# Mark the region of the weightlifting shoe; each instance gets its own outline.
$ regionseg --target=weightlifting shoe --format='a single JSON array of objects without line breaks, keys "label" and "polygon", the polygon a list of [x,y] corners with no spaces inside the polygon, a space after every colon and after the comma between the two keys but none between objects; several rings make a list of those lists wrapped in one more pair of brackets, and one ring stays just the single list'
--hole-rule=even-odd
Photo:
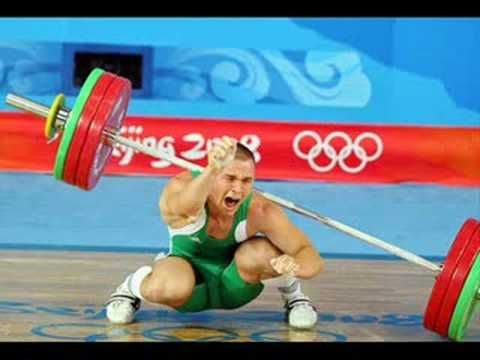
[{"label": "weightlifting shoe", "polygon": [[133,322],[136,312],[140,309],[141,303],[141,299],[133,295],[128,288],[127,284],[132,275],[129,275],[125,281],[112,293],[109,299],[105,304],[106,308],[106,315],[110,322],[114,324],[128,324]]},{"label": "weightlifting shoe", "polygon": [[286,319],[291,327],[298,329],[310,329],[314,327],[317,321],[318,317],[317,311],[315,307],[309,298],[305,296],[301,296],[293,299],[291,299],[285,302],[286,315]]}]

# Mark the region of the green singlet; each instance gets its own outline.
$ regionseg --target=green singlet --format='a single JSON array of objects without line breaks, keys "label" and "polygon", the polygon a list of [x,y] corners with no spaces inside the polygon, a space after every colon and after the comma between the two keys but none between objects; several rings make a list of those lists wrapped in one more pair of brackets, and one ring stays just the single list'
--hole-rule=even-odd
[{"label": "green singlet", "polygon": [[[252,192],[240,206],[235,213],[232,227],[225,239],[214,239],[207,234],[208,217],[208,208],[206,207],[197,221],[180,229],[168,229],[170,233],[170,251],[169,256],[181,257],[189,262],[195,271],[196,284],[193,292],[188,301],[177,310],[181,312],[196,312],[211,309],[233,309],[238,308],[250,302],[259,296],[265,286],[261,283],[255,284],[246,283],[240,276],[234,258],[234,253],[242,241],[246,240],[246,221],[248,213],[248,209],[252,199]],[[191,171],[194,178],[199,175],[200,171]]]}]

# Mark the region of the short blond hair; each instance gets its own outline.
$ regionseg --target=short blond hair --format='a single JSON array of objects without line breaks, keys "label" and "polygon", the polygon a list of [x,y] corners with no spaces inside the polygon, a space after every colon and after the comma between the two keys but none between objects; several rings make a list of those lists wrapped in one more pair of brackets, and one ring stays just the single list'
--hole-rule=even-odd
[{"label": "short blond hair", "polygon": [[245,145],[239,142],[237,142],[237,147],[235,155],[235,159],[246,160],[251,160],[255,165],[255,157],[252,151]]}]

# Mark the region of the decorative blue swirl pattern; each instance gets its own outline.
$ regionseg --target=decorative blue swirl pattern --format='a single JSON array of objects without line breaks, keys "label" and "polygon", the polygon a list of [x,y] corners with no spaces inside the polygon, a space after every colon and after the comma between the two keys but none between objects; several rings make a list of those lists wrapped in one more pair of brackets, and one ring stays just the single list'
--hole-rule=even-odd
[{"label": "decorative blue swirl pattern", "polygon": [[315,106],[365,107],[371,95],[371,85],[367,76],[363,73],[359,56],[354,51],[332,52],[324,52],[317,50],[301,52],[291,52],[276,50],[252,50],[223,48],[219,49],[181,49],[163,48],[156,51],[161,65],[155,72],[159,77],[156,82],[155,92],[168,99],[188,101],[194,100],[213,101],[241,104],[266,103]]},{"label": "decorative blue swirl pattern", "polygon": [[251,52],[240,49],[180,49],[160,48],[157,59],[160,59],[161,67],[156,69],[155,73],[160,76],[156,79],[155,87],[162,95],[170,99],[179,100],[204,100],[226,102],[232,102],[244,104],[252,104],[265,97],[270,89],[270,82],[264,64]]},{"label": "decorative blue swirl pattern", "polygon": [[59,90],[61,74],[61,64],[55,65],[51,65],[49,56],[55,48],[60,47],[52,44],[12,42],[10,43],[0,43],[0,90],[7,92],[14,92],[24,94],[49,94]]},{"label": "decorative blue swirl pattern", "polygon": [[[146,81],[153,81],[153,98],[157,98],[178,101],[192,101],[249,105],[256,104],[298,105],[308,107],[366,107],[371,96],[371,82],[362,70],[360,58],[354,51],[331,51],[309,50],[301,51],[261,50],[230,48],[187,48],[157,47],[155,51],[155,61],[154,78]],[[5,43],[0,45],[0,90],[27,94],[53,94],[59,91],[64,91],[61,80],[65,73],[62,69],[61,44],[51,43]]]}]

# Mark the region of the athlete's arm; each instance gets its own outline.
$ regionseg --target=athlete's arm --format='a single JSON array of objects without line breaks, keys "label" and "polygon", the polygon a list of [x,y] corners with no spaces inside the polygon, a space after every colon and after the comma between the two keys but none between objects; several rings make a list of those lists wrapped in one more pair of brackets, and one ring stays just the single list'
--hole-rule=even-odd
[{"label": "athlete's arm", "polygon": [[264,198],[259,196],[258,214],[254,217],[255,227],[258,231],[263,233],[269,240],[285,254],[290,256],[294,259],[298,266],[298,270],[293,274],[300,278],[310,278],[315,276],[323,270],[324,266],[324,262],[306,234],[293,224],[281,207]]},{"label": "athlete's arm", "polygon": [[236,149],[236,144],[231,138],[223,137],[222,142],[214,145],[208,153],[208,164],[199,176],[193,178],[190,172],[183,172],[171,179],[163,190],[159,200],[160,211],[163,219],[169,226],[176,227],[174,223],[181,222],[183,227],[186,223],[194,222],[200,215],[204,207],[214,179],[229,162],[233,159]]}]

